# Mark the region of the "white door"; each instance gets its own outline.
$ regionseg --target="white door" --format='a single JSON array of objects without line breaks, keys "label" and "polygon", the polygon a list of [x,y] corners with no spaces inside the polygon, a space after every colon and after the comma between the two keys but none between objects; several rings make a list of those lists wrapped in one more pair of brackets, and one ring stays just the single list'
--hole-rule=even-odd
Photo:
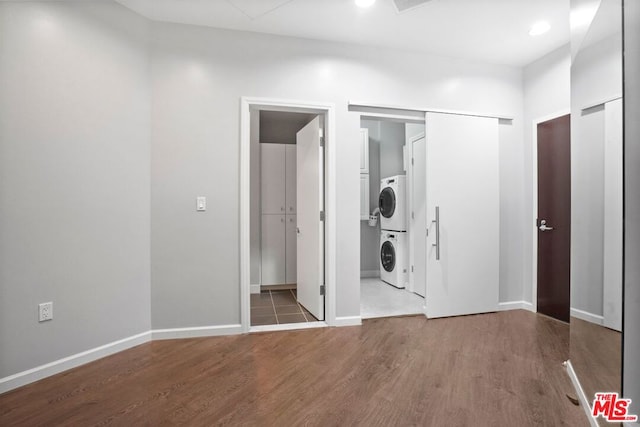
[{"label": "white door", "polygon": [[298,230],[297,249],[297,301],[319,320],[324,320],[324,297],[321,293],[321,287],[324,283],[324,224],[320,217],[320,213],[324,208],[323,169],[323,149],[320,144],[320,118],[316,117],[297,133],[297,226]]},{"label": "white door", "polygon": [[369,220],[370,198],[370,183],[369,174],[360,174],[360,220]]},{"label": "white door", "polygon": [[277,215],[266,214],[262,215],[261,240],[261,284],[266,285],[285,284],[285,215]]},{"label": "white door", "polygon": [[604,326],[618,331],[622,331],[622,307],[623,235],[623,148],[622,99],[605,103],[604,176],[604,229],[603,312]]},{"label": "white door", "polygon": [[297,280],[297,228],[296,215],[286,215],[285,220],[286,226],[286,241],[285,246],[286,250],[285,263],[285,280],[287,284],[295,284]]},{"label": "white door", "polygon": [[296,192],[296,162],[297,164],[296,147],[294,144],[287,144],[285,147],[285,173],[286,177],[285,186],[286,210],[287,215],[295,214],[297,205],[296,198],[297,197]]},{"label": "white door", "polygon": [[266,144],[260,144],[261,158],[261,205],[263,214],[285,214],[285,192],[283,187],[285,184],[285,148],[284,144]]},{"label": "white door", "polygon": [[426,291],[426,313],[429,318],[452,316],[496,311],[498,307],[499,289],[499,235],[500,231],[499,196],[498,119],[436,113],[426,113],[426,145],[427,221],[429,232],[427,240]]},{"label": "white door", "polygon": [[426,292],[427,227],[426,202],[426,141],[424,135],[411,140],[412,156],[413,160],[411,189],[412,193],[411,201],[412,205],[412,235],[411,268],[410,273],[412,276],[413,292],[424,297]]}]

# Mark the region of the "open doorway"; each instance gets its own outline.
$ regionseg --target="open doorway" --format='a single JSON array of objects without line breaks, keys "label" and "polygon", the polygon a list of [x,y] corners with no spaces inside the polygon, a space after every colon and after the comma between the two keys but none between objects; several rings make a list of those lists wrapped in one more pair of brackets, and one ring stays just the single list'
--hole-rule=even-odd
[{"label": "open doorway", "polygon": [[424,313],[424,293],[415,288],[411,279],[411,247],[410,243],[411,227],[412,172],[411,161],[414,142],[421,137],[424,141],[425,122],[368,116],[361,116],[361,235],[361,315],[363,319],[370,318],[420,314]]},{"label": "open doorway", "polygon": [[333,243],[329,233],[333,226],[324,220],[331,195],[327,183],[330,173],[325,136],[330,123],[330,110],[266,100],[253,103],[245,99],[243,103],[242,137],[243,195],[241,238],[242,264],[242,317],[244,330],[276,329],[325,325],[325,321],[335,317],[334,301],[326,305],[325,300],[332,290],[330,270],[333,266],[329,246]]}]

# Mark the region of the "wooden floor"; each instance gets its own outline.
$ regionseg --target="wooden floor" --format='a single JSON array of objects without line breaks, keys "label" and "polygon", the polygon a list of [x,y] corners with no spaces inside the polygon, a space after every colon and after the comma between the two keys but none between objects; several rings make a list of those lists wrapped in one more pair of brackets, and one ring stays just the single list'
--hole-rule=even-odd
[{"label": "wooden floor", "polygon": [[574,391],[561,364],[568,356],[569,325],[524,311],[498,313],[428,321],[422,316],[368,320],[360,327],[327,328],[209,338],[152,342],[21,388],[0,396],[0,426],[61,425],[86,426],[105,425],[131,426],[135,425],[322,426],[587,426],[587,420],[582,409],[571,404],[564,394]]}]

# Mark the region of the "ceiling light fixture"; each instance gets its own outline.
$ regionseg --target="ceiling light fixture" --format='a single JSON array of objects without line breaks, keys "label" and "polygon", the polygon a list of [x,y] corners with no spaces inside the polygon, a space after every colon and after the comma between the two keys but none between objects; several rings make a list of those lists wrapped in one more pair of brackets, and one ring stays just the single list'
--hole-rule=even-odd
[{"label": "ceiling light fixture", "polygon": [[551,27],[549,23],[546,21],[541,21],[534,23],[531,27],[529,33],[530,36],[536,36],[541,35],[549,31]]},{"label": "ceiling light fixture", "polygon": [[375,0],[355,0],[355,3],[358,7],[363,8],[367,8],[371,6],[375,3]]}]

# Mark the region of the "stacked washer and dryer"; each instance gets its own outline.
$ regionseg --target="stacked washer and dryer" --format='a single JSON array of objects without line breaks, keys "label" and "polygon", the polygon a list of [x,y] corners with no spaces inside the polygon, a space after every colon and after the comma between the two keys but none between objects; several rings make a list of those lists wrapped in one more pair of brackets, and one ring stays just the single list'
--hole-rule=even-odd
[{"label": "stacked washer and dryer", "polygon": [[406,178],[403,174],[382,179],[379,197],[380,222],[381,226],[380,253],[380,274],[381,280],[397,288],[405,288],[408,282],[407,221]]}]

